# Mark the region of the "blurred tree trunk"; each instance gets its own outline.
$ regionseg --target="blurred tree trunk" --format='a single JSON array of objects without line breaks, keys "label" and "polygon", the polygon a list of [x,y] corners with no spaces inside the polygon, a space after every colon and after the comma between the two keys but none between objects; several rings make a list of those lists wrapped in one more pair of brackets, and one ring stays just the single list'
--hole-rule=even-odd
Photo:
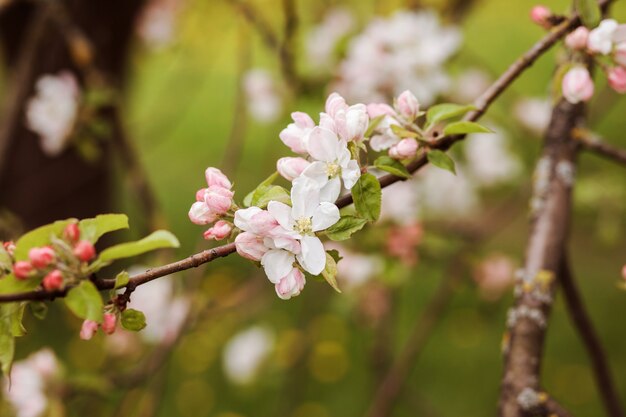
[{"label": "blurred tree trunk", "polygon": [[0,41],[3,52],[3,64],[8,77],[4,94],[0,130],[0,210],[16,215],[25,230],[56,220],[71,217],[88,217],[112,209],[110,183],[112,176],[111,154],[115,138],[110,138],[103,144],[101,157],[96,162],[86,162],[71,145],[59,156],[50,159],[42,152],[37,135],[26,128],[24,110],[26,101],[32,95],[35,82],[43,74],[56,73],[67,68],[82,78],[72,57],[60,22],[49,14],[48,1],[60,3],[73,26],[85,34],[93,49],[93,65],[114,88],[121,89],[124,83],[124,74],[135,21],[144,0],[17,0],[0,11]]}]

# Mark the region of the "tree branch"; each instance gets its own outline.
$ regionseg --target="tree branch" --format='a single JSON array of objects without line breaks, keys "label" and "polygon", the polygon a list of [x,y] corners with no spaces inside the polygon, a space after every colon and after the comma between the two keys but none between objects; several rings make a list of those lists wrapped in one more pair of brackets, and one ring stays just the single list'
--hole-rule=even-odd
[{"label": "tree branch", "polygon": [[560,268],[559,281],[561,285],[569,316],[581,339],[590,359],[599,394],[603,400],[603,404],[609,417],[623,417],[624,413],[619,398],[607,361],[606,356],[592,322],[585,307],[571,272],[569,263],[566,255],[563,256]]},{"label": "tree branch", "polygon": [[620,164],[626,166],[626,150],[615,147],[603,141],[598,137],[585,131],[577,130],[575,133],[575,138],[580,144],[582,148],[598,155],[603,156]]}]

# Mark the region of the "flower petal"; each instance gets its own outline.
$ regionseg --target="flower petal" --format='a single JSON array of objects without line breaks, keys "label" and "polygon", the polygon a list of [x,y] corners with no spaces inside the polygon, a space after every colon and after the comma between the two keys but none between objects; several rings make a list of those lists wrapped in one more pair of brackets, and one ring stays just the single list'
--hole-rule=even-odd
[{"label": "flower petal", "polygon": [[326,229],[336,223],[340,219],[340,215],[338,207],[334,204],[329,202],[322,202],[317,209],[313,215],[312,220],[312,229],[314,232]]},{"label": "flower petal", "polygon": [[285,250],[274,249],[265,253],[261,259],[261,263],[265,271],[270,282],[277,283],[291,271],[293,267],[294,257],[292,253]]},{"label": "flower petal", "polygon": [[322,242],[315,236],[304,236],[301,242],[301,253],[297,257],[299,263],[305,270],[313,275],[319,275],[324,270],[326,262],[326,256]]},{"label": "flower petal", "polygon": [[350,160],[345,167],[342,167],[342,176],[344,187],[347,189],[351,189],[358,180],[361,175],[361,172],[358,164],[356,160]]},{"label": "flower petal", "polygon": [[339,176],[331,179],[324,185],[320,191],[320,195],[319,197],[320,201],[322,201],[334,203],[340,195],[341,187],[341,182]]},{"label": "flower petal", "polygon": [[274,201],[270,201],[267,207],[268,212],[271,214],[282,227],[288,230],[291,230],[293,225],[293,219],[291,214],[293,209],[286,204],[281,202]]},{"label": "flower petal", "polygon": [[306,147],[309,153],[315,160],[330,162],[334,161],[338,156],[340,142],[336,134],[330,130],[319,127],[315,127],[307,137]]},{"label": "flower petal", "polygon": [[235,212],[234,221],[235,226],[242,230],[246,231],[250,231],[251,227],[250,223],[250,219],[256,214],[262,211],[259,207],[254,206],[244,209],[240,209]]},{"label": "flower petal", "polygon": [[320,186],[317,182],[306,176],[302,176],[295,179],[292,184],[291,194],[292,206],[292,211],[291,215],[293,219],[299,219],[305,217],[310,218],[320,202]]}]

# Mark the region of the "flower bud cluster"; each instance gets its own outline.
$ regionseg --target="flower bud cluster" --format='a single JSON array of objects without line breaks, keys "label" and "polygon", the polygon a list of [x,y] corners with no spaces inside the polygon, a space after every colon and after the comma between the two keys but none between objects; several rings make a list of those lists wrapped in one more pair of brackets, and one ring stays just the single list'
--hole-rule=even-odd
[{"label": "flower bud cluster", "polygon": [[191,207],[188,214],[191,221],[196,224],[201,225],[206,225],[214,223],[204,234],[205,239],[221,240],[226,238],[231,234],[232,228],[232,223],[222,219],[232,215],[234,193],[231,189],[232,185],[229,179],[217,168],[210,167],[205,170],[205,175],[208,187],[201,189],[196,192],[196,201]]}]

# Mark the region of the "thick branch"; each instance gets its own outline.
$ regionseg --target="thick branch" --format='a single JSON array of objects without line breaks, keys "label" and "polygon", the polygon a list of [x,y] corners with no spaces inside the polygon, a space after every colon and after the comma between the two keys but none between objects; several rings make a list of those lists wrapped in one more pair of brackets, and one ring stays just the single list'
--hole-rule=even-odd
[{"label": "thick branch", "polygon": [[609,417],[623,417],[624,413],[619,398],[607,361],[606,356],[587,311],[586,310],[580,294],[572,276],[567,258],[564,256],[560,267],[559,282],[561,284],[568,312],[571,319],[582,341],[589,356],[599,393],[603,401],[604,406]]}]

